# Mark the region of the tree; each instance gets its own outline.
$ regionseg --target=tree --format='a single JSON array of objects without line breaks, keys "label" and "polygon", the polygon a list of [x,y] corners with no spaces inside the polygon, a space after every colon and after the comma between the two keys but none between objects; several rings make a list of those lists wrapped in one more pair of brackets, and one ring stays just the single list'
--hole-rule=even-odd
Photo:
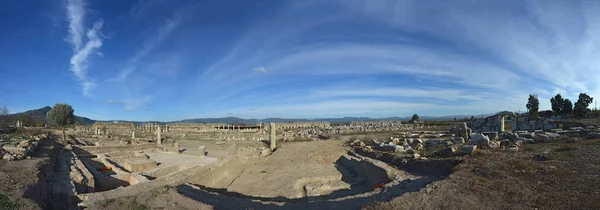
[{"label": "tree", "polygon": [[0,107],[0,116],[8,115],[8,113],[9,113],[7,108],[5,107],[7,106],[2,106],[4,107]]},{"label": "tree", "polygon": [[562,110],[562,114],[564,115],[568,114],[572,114],[573,112],[573,107],[572,103],[569,99],[565,99],[563,105]]},{"label": "tree", "polygon": [[575,116],[580,117],[584,117],[586,116],[588,112],[588,108],[587,107],[593,102],[593,98],[589,96],[585,93],[580,93],[579,96],[578,100],[575,104],[574,109],[573,111]]},{"label": "tree", "polygon": [[557,116],[563,113],[562,111],[565,99],[564,101],[563,97],[559,94],[558,94],[554,97],[553,97],[550,99],[552,110],[555,116]]},{"label": "tree", "polygon": [[538,96],[534,94],[530,94],[528,100],[526,107],[530,116],[535,116],[536,118],[539,114],[538,112],[539,110],[539,103]]},{"label": "tree", "polygon": [[63,142],[67,142],[66,141],[65,127],[74,123],[74,117],[73,113],[74,111],[70,105],[57,103],[54,106],[47,114],[47,119],[50,124],[58,126],[62,129],[63,137]]},{"label": "tree", "polygon": [[410,122],[411,123],[419,121],[419,116],[416,114],[414,114],[411,119]]}]

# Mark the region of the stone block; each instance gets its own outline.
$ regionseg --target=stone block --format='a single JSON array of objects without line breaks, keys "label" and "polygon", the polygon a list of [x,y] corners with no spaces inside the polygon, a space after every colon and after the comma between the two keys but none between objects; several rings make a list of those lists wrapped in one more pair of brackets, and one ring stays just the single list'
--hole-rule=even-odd
[{"label": "stone block", "polygon": [[490,143],[490,141],[489,137],[482,134],[474,134],[469,141],[469,144],[472,145],[486,145]]},{"label": "stone block", "polygon": [[460,148],[458,152],[462,154],[471,154],[476,150],[477,146],[475,145],[465,145]]},{"label": "stone block", "polygon": [[206,156],[205,146],[199,146],[199,155],[203,157]]},{"label": "stone block", "polygon": [[148,170],[156,167],[156,161],[147,159],[137,159],[133,160],[128,160],[123,163],[123,168],[129,171],[130,172],[139,172],[146,171]]},{"label": "stone block", "polygon": [[149,181],[146,177],[136,172],[137,173],[131,173],[129,179],[129,185],[135,185],[140,183]]}]

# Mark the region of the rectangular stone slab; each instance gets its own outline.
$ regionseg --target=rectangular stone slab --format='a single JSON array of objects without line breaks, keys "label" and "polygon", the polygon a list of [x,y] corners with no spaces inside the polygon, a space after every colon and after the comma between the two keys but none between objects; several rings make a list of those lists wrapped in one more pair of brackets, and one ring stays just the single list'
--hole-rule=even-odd
[{"label": "rectangular stone slab", "polygon": [[136,159],[134,160],[130,160],[124,161],[123,165],[123,169],[124,168],[130,172],[139,172],[146,171],[148,170],[156,167],[156,161],[148,159]]}]

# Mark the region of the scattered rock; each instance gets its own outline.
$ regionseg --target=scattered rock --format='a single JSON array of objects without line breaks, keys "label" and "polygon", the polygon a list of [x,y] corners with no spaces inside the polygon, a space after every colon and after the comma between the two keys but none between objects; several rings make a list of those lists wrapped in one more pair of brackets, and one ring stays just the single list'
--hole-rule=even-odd
[{"label": "scattered rock", "polygon": [[359,140],[355,140],[352,144],[352,146],[362,148],[366,146],[366,145],[363,141]]},{"label": "scattered rock", "polygon": [[506,139],[501,141],[500,142],[500,146],[506,148],[510,146],[511,144],[510,140]]},{"label": "scattered rock", "polygon": [[436,154],[440,156],[447,157],[451,156],[456,152],[456,148],[454,147],[450,147],[443,149],[437,152]]},{"label": "scattered rock", "polygon": [[490,138],[482,134],[476,134],[472,136],[471,137],[468,143],[471,145],[486,145],[490,143]]},{"label": "scattered rock", "polygon": [[454,137],[452,140],[452,142],[456,144],[460,144],[465,143],[465,139],[462,137]]},{"label": "scattered rock", "polygon": [[425,146],[429,147],[430,146],[435,146],[443,143],[443,141],[441,140],[437,140],[437,139],[435,140],[429,140],[425,141]]},{"label": "scattered rock", "polygon": [[466,155],[471,154],[476,150],[477,146],[475,145],[465,145],[460,148],[458,152],[461,154],[465,154]]},{"label": "scattered rock", "polygon": [[265,148],[265,149],[261,151],[260,155],[261,157],[265,157],[271,154],[271,152],[270,148]]},{"label": "scattered rock", "polygon": [[518,152],[519,148],[517,147],[519,146],[513,145],[509,147],[508,147],[506,151],[511,152]]},{"label": "scattered rock", "polygon": [[499,148],[500,146],[500,142],[492,141],[493,142],[489,142],[488,145],[490,148]]},{"label": "scattered rock", "polygon": [[424,148],[423,144],[419,143],[417,144],[413,147],[415,150],[416,150],[420,151],[424,149]]},{"label": "scattered rock", "polygon": [[2,158],[4,160],[11,161],[15,160],[15,158],[12,154],[8,153],[6,154],[4,154]]},{"label": "scattered rock", "polygon": [[520,146],[524,143],[523,142],[522,140],[515,140],[514,143],[515,145]]}]

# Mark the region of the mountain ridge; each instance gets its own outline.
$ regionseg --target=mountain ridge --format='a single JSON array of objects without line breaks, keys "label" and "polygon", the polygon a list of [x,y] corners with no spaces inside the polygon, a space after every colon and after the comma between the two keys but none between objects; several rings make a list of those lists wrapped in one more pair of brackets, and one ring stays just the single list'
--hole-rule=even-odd
[{"label": "mountain ridge", "polygon": [[[115,121],[127,123],[133,123],[137,125],[148,122],[154,122],[159,124],[178,123],[214,123],[237,124],[250,124],[276,122],[274,123],[291,122],[321,122],[340,123],[356,121],[372,121],[381,120],[404,121],[410,120],[412,116],[402,117],[386,117],[382,118],[360,117],[321,118],[308,119],[300,118],[269,118],[261,119],[251,118],[247,119],[236,117],[206,118],[194,118],[172,121],[141,121],[119,120],[95,120],[85,117],[76,115],[75,118],[76,124],[90,125],[96,122],[113,122]],[[52,108],[50,106],[46,106],[39,109],[30,110],[23,112],[0,116],[0,125],[13,125],[18,120],[22,120],[25,125],[33,125],[47,122],[46,115]],[[419,120],[447,120],[471,118],[471,115],[451,115],[438,117],[432,116],[419,116]],[[479,118],[492,115],[494,114],[482,114],[473,116]]]}]

